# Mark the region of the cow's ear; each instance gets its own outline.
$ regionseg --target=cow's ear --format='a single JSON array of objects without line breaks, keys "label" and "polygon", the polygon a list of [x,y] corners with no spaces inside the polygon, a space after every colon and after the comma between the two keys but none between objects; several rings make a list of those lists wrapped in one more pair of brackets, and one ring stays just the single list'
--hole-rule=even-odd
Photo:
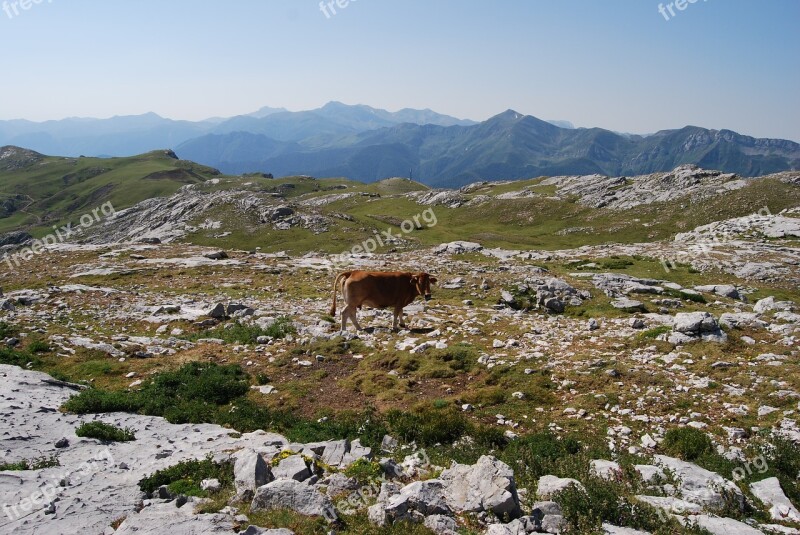
[{"label": "cow's ear", "polygon": [[429,279],[430,283],[435,284],[437,283],[438,279],[434,277],[430,277]]},{"label": "cow's ear", "polygon": [[410,278],[410,283],[412,286],[416,286],[419,282],[419,275],[415,274],[412,274]]}]

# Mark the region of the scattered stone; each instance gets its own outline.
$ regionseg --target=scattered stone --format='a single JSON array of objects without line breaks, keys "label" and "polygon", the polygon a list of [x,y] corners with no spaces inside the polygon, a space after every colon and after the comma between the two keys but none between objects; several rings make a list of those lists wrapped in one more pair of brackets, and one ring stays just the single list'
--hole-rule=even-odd
[{"label": "scattered stone", "polygon": [[279,479],[258,487],[251,505],[251,512],[278,510],[291,510],[306,516],[318,516],[323,517],[332,522],[339,518],[329,498],[317,491],[315,487],[299,481],[286,479]]},{"label": "scattered stone", "polygon": [[551,475],[545,475],[540,478],[537,487],[537,497],[545,500],[559,492],[573,485],[582,490],[584,489],[583,485],[577,480],[569,478],[561,478]]},{"label": "scattered stone", "polygon": [[619,298],[614,300],[611,304],[614,308],[628,312],[645,312],[646,310],[642,302],[635,300],[627,298]]}]

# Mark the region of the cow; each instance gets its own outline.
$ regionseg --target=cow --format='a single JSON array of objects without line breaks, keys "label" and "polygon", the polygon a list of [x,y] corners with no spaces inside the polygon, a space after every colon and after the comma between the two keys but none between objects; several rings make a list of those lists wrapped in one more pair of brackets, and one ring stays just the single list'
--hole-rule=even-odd
[{"label": "cow", "polygon": [[347,319],[351,320],[357,331],[363,330],[357,320],[356,311],[363,306],[380,309],[392,307],[394,314],[392,330],[398,331],[398,325],[406,327],[403,317],[403,308],[412,302],[418,296],[423,296],[427,302],[431,297],[430,285],[438,281],[427,273],[350,271],[341,273],[335,278],[333,285],[333,303],[329,314],[335,317],[337,305],[337,293],[340,288],[346,305],[341,313],[341,331],[345,332],[347,328]]}]

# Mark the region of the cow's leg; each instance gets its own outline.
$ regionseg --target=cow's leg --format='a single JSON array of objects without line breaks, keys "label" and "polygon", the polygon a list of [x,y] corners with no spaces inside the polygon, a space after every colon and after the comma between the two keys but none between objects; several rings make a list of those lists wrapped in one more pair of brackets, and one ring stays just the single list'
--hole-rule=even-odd
[{"label": "cow's leg", "polygon": [[341,315],[341,333],[345,333],[347,329],[347,325],[348,313],[347,308],[346,306],[342,308]]},{"label": "cow's leg", "polygon": [[349,318],[355,327],[357,331],[361,331],[362,329],[357,319],[357,307],[349,305],[347,305],[343,312],[343,317]]},{"label": "cow's leg", "polygon": [[398,323],[400,327],[406,328],[406,324],[404,320],[403,309],[402,307],[396,307],[394,310],[394,315],[393,330],[398,330]]}]

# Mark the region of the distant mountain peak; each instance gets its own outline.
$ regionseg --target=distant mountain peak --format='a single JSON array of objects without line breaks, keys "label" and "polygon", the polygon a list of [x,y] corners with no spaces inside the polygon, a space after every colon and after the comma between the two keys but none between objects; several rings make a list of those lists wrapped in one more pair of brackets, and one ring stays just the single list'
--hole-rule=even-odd
[{"label": "distant mountain peak", "polygon": [[278,108],[267,106],[263,106],[256,111],[246,115],[255,118],[262,118],[277,113],[287,112],[288,110],[282,107]]}]

